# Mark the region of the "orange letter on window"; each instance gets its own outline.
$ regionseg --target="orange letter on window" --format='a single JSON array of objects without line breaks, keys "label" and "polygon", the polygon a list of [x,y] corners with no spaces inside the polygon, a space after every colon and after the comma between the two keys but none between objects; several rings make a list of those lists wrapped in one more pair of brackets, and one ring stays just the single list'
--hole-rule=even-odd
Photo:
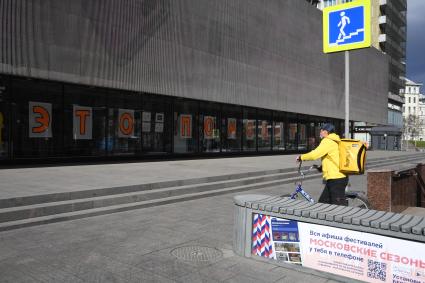
[{"label": "orange letter on window", "polygon": [[181,116],[181,137],[191,137],[191,117],[187,116]]},{"label": "orange letter on window", "polygon": [[231,120],[228,121],[228,135],[229,137],[233,137],[236,136],[236,120],[231,119]]},{"label": "orange letter on window", "polygon": [[261,131],[262,137],[262,139],[267,140],[268,138],[268,126],[267,122],[264,122],[263,120],[262,125]]},{"label": "orange letter on window", "polygon": [[127,135],[131,135],[133,131],[133,120],[132,116],[128,113],[123,113],[120,118],[120,122],[119,127],[120,125],[120,130],[123,134]]},{"label": "orange letter on window", "polygon": [[79,117],[80,119],[80,135],[85,135],[86,129],[86,118],[90,116],[90,111],[88,110],[76,110],[75,115]]},{"label": "orange letter on window", "polygon": [[214,121],[212,117],[206,117],[204,121],[204,134],[205,138],[211,138],[213,137],[214,125]]},{"label": "orange letter on window", "polygon": [[35,121],[39,123],[40,125],[37,127],[33,127],[32,130],[33,133],[42,133],[46,131],[49,127],[50,121],[50,117],[49,113],[44,107],[40,106],[33,106],[33,113],[39,114],[40,116],[35,118]]}]

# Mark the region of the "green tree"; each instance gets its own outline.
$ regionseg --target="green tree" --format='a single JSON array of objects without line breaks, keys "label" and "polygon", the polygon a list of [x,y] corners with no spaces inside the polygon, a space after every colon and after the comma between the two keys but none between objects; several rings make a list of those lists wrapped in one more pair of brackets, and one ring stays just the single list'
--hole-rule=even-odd
[{"label": "green tree", "polygon": [[422,129],[424,125],[424,122],[416,115],[407,115],[409,116],[403,118],[403,131],[404,139],[407,140],[417,140],[419,136],[423,135],[422,134]]}]

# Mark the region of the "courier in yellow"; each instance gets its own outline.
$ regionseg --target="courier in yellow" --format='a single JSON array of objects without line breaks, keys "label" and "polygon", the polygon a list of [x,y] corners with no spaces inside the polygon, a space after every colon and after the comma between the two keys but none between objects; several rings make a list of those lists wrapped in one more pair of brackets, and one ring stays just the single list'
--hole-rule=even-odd
[{"label": "courier in yellow", "polygon": [[348,183],[348,178],[344,173],[340,172],[340,158],[339,147],[340,137],[334,133],[335,128],[331,123],[327,123],[321,126],[320,132],[321,142],[318,147],[310,152],[297,157],[297,161],[315,160],[321,158],[322,162],[322,170],[323,178],[326,184],[324,189],[319,199],[319,202],[341,205],[347,205],[345,195],[345,189]]}]

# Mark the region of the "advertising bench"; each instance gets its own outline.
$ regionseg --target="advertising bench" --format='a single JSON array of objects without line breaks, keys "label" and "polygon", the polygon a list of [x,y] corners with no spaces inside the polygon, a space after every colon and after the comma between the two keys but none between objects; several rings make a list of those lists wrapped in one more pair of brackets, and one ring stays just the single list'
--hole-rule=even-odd
[{"label": "advertising bench", "polygon": [[373,210],[317,203],[313,204],[305,201],[266,195],[240,195],[234,197],[235,209],[234,238],[233,247],[236,254],[247,257],[262,257],[284,263],[307,267],[367,282],[425,282],[425,217]]}]

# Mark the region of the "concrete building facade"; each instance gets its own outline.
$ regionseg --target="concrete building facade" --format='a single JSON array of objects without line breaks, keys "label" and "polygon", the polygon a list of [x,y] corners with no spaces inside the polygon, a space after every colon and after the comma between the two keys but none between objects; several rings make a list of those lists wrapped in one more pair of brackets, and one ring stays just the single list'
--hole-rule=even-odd
[{"label": "concrete building facade", "polygon": [[[129,156],[134,157],[199,154],[251,153],[305,151],[317,145],[320,123],[332,122],[342,129],[344,114],[344,54],[323,55],[322,50],[321,13],[304,1],[273,1],[143,0],[96,0],[90,1],[68,0],[25,1],[3,0],[0,6],[1,53],[0,60],[1,158],[5,160]],[[381,94],[387,92],[389,59],[376,49],[352,51],[350,118],[354,121],[382,124],[387,120],[386,97]]]},{"label": "concrete building facade", "polygon": [[425,140],[425,95],[421,93],[421,88],[424,84],[414,82],[406,78],[405,81],[405,89],[402,89],[400,92],[404,97],[405,102],[403,106],[404,130],[404,139],[409,140]]}]

